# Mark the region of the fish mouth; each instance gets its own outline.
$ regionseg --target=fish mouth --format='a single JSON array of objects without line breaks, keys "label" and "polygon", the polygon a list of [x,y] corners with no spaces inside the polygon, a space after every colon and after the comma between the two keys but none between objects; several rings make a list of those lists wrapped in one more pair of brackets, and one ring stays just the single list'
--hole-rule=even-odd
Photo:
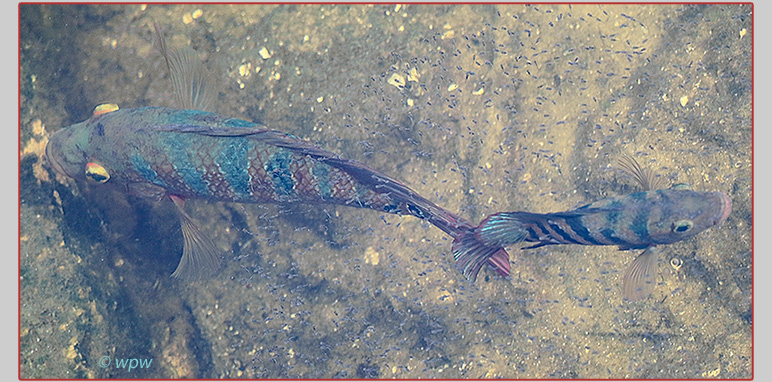
[{"label": "fish mouth", "polygon": [[49,139],[45,151],[45,156],[48,162],[53,169],[58,173],[65,176],[72,177],[64,168],[60,162],[56,158],[60,156],[58,151],[52,139]]},{"label": "fish mouth", "polygon": [[722,214],[717,223],[715,224],[720,224],[726,220],[730,214],[731,212],[731,204],[732,206],[731,200],[725,192],[720,192],[721,200],[721,208]]},{"label": "fish mouth", "polygon": [[46,146],[45,152],[45,156],[48,162],[55,171],[61,174],[66,174],[61,166],[58,162],[53,159],[51,151],[53,150],[52,145],[50,139],[48,143]]}]

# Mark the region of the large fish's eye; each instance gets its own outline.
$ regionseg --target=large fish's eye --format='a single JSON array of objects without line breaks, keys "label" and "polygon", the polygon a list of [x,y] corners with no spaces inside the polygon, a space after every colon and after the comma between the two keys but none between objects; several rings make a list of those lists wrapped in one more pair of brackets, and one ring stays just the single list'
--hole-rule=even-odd
[{"label": "large fish's eye", "polygon": [[109,174],[105,168],[98,164],[93,162],[87,162],[85,169],[85,175],[92,180],[98,183],[103,183],[107,182],[110,178]]},{"label": "large fish's eye", "polygon": [[119,108],[117,104],[103,104],[96,106],[95,111],[94,109],[93,116],[95,117],[104,114],[119,110]]},{"label": "large fish's eye", "polygon": [[673,223],[672,230],[675,233],[684,233],[690,231],[693,226],[693,222],[690,220],[680,220]]}]

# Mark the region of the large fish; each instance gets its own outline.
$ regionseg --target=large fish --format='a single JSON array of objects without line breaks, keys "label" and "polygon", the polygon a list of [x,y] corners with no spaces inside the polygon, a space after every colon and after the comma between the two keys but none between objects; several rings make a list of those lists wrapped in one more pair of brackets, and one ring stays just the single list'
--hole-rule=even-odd
[{"label": "large fish", "polygon": [[[697,192],[682,184],[665,189],[659,189],[659,182],[648,169],[643,169],[632,157],[624,157],[620,162],[621,167],[643,186],[644,191],[620,197],[601,200],[569,211],[553,213],[507,212],[494,214],[486,218],[475,231],[475,238],[487,246],[504,247],[523,242],[538,243],[527,248],[561,244],[600,245],[614,245],[622,249],[645,249],[630,265],[623,278],[624,297],[634,301],[647,297],[654,290],[658,258],[657,244],[669,244],[688,239],[709,228],[717,225],[727,219],[731,210],[731,201],[725,192]],[[456,252],[458,269],[470,269],[469,264],[485,260],[475,253],[467,252]]]},{"label": "large fish", "polygon": [[[172,276],[196,280],[218,268],[220,252],[184,210],[184,200],[193,198],[240,203],[306,203],[313,209],[323,203],[365,208],[391,213],[411,215],[430,222],[454,238],[453,250],[480,258],[503,276],[509,275],[509,258],[505,248],[483,244],[474,236],[475,224],[438,206],[396,180],[359,162],[346,159],[286,133],[269,129],[259,124],[200,110],[153,107],[121,109],[114,105],[102,105],[86,121],[58,130],[50,137],[46,150],[48,161],[57,172],[78,180],[109,186],[134,195],[157,199],[170,198],[178,208],[184,240],[182,259]],[[169,52],[157,27],[160,48],[171,71],[176,95],[185,104],[194,107],[208,102],[206,76],[191,66],[193,54]]]}]

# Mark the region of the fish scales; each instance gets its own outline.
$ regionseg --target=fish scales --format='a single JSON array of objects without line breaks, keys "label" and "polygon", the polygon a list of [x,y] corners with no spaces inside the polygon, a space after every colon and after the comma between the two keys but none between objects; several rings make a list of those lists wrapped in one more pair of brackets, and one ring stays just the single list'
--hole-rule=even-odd
[{"label": "fish scales", "polygon": [[60,130],[52,134],[46,147],[46,157],[55,171],[75,179],[115,187],[122,191],[160,200],[168,196],[177,208],[184,242],[182,256],[173,276],[192,280],[207,276],[206,268],[219,268],[220,254],[215,245],[184,210],[184,200],[191,198],[243,203],[330,203],[371,209],[397,214],[409,214],[429,222],[453,237],[452,250],[465,277],[473,281],[483,264],[488,264],[501,275],[508,276],[510,268],[509,256],[504,248],[487,245],[474,236],[475,227],[471,222],[436,205],[401,183],[361,163],[345,159],[286,133],[267,129],[256,123],[198,110],[207,108],[215,92],[214,80],[189,47],[178,50],[168,47],[159,24],[154,24],[156,36],[155,45],[164,57],[171,77],[178,109],[151,107],[123,110],[112,104],[98,105],[91,119]]},{"label": "fish scales", "polygon": [[[101,126],[111,126],[113,136],[120,136],[121,143],[110,142],[111,136],[94,137],[92,144],[101,151],[110,146],[115,161],[110,164],[112,175],[127,178],[129,184],[146,182],[164,188],[166,192],[185,198],[195,197],[213,200],[243,203],[289,202],[297,201],[321,202],[382,208],[389,204],[389,195],[376,193],[342,170],[297,150],[272,145],[244,136],[233,135],[217,136],[204,134],[184,133],[196,124],[206,123],[213,130],[227,124],[230,119],[222,120],[213,119],[211,113],[176,112],[172,109],[143,108],[124,113],[118,111],[98,117]],[[240,123],[239,128],[259,128],[257,124]],[[162,121],[166,119],[175,123],[150,122],[149,119]],[[154,130],[147,127],[134,128],[139,125],[158,127]],[[190,119],[183,120],[178,114],[182,114]],[[401,212],[410,213],[408,207]],[[128,162],[120,158],[130,158]]]}]

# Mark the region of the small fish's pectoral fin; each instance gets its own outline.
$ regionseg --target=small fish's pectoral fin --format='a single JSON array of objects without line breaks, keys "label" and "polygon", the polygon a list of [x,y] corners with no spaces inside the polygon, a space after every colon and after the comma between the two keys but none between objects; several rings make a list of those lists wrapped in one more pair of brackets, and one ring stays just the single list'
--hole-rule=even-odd
[{"label": "small fish's pectoral fin", "polygon": [[653,291],[656,284],[657,267],[659,250],[654,247],[649,247],[634,260],[625,273],[623,280],[624,297],[631,301],[636,301],[641,300],[649,296]]},{"label": "small fish's pectoral fin", "polygon": [[645,191],[667,188],[665,182],[660,178],[656,177],[655,173],[651,169],[642,166],[631,156],[624,155],[618,159],[618,168],[625,172],[638,182]]},{"label": "small fish's pectoral fin", "polygon": [[175,278],[180,278],[187,281],[193,281],[209,277],[220,268],[220,252],[209,237],[199,229],[187,213],[183,209],[184,201],[180,198],[171,194],[171,198],[174,202],[180,217],[182,231],[184,240],[183,253],[178,266],[171,276]]}]

